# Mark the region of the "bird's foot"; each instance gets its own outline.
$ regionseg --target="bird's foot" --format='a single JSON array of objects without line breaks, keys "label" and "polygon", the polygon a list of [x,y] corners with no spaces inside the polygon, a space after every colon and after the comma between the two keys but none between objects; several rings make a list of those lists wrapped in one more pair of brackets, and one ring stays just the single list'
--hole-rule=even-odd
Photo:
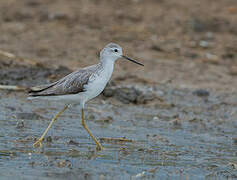
[{"label": "bird's foot", "polygon": [[98,143],[96,146],[96,150],[99,151],[104,150],[104,149],[101,144]]},{"label": "bird's foot", "polygon": [[42,144],[43,138],[39,138],[33,145],[33,147],[38,147],[38,146],[42,147]]}]

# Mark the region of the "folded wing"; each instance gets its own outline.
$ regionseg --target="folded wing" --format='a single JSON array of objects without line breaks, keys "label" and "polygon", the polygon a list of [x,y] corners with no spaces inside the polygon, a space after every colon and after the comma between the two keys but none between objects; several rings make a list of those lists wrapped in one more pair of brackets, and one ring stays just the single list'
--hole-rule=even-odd
[{"label": "folded wing", "polygon": [[42,96],[54,96],[63,95],[76,94],[85,91],[84,87],[88,82],[90,77],[93,73],[94,68],[96,68],[96,65],[95,65],[87,68],[76,71],[53,83],[41,86],[36,90],[30,90],[29,92],[29,96],[33,97]]}]

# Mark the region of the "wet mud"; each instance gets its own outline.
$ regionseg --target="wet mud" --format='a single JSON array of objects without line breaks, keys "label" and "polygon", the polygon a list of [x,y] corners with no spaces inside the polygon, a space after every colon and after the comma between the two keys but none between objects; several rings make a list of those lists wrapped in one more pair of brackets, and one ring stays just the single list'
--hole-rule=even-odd
[{"label": "wet mud", "polygon": [[[0,173],[3,178],[10,178],[20,175],[27,179],[37,179],[36,176],[42,179],[110,179],[158,179],[174,178],[187,179],[218,178],[222,179],[237,178],[236,168],[237,154],[236,132],[237,124],[237,93],[218,93],[201,89],[195,90],[174,88],[168,85],[148,86],[134,84],[126,87],[108,86],[102,95],[88,104],[86,112],[86,121],[89,127],[104,146],[106,150],[96,152],[95,145],[81,125],[79,107],[74,106],[69,109],[57,120],[45,139],[43,148],[33,148],[33,143],[41,134],[47,126],[51,118],[63,107],[60,103],[40,101],[30,101],[26,99],[27,93],[21,92],[1,91],[0,116],[0,150],[1,168]],[[123,138],[127,141],[113,140],[113,138]],[[143,101],[149,94],[149,101]]]},{"label": "wet mud", "polygon": [[46,84],[52,81],[58,80],[60,78],[72,72],[71,70],[64,66],[60,66],[56,68],[51,68],[47,67],[43,64],[38,63],[37,65],[24,64],[17,62],[15,62],[15,60],[8,59],[5,57],[1,57],[0,55],[0,84],[3,85],[15,85],[22,86],[27,88],[38,85],[41,83]]},{"label": "wet mud", "polygon": [[[152,0],[91,1],[83,0],[44,0],[0,1],[0,85],[7,85],[0,89],[0,179],[72,179],[110,179],[237,179],[237,47],[237,8],[234,0],[201,1],[175,0],[164,1]],[[48,133],[44,140],[42,148],[33,148],[33,144],[41,135],[55,114],[63,108],[62,104],[49,101],[35,101],[27,100],[27,93],[21,89],[17,91],[10,90],[6,86],[19,86],[26,90],[30,87],[55,81],[80,67],[87,66],[98,62],[98,51],[111,41],[121,45],[125,54],[145,64],[144,69],[122,60],[117,61],[112,79],[101,95],[88,103],[85,112],[87,125],[106,149],[102,151],[96,151],[95,144],[82,126],[80,120],[80,110],[78,106],[72,106],[60,116]]]}]

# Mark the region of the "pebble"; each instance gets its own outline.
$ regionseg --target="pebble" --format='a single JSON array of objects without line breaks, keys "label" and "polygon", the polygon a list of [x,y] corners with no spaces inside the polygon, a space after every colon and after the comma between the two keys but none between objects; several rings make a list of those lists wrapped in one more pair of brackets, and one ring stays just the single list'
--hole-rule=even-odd
[{"label": "pebble", "polygon": [[193,90],[193,94],[200,97],[206,97],[210,95],[209,91],[208,91],[204,89],[199,89],[194,91]]},{"label": "pebble", "polygon": [[109,116],[102,120],[103,123],[112,123],[113,119],[113,117],[111,116]]},{"label": "pebble", "polygon": [[209,47],[209,43],[206,41],[200,41],[199,45],[204,48],[208,48]]},{"label": "pebble", "polygon": [[67,143],[70,145],[78,145],[81,144],[73,140],[71,140]]},{"label": "pebble", "polygon": [[160,119],[156,116],[152,118],[154,119],[152,120],[156,120],[155,121]]},{"label": "pebble", "polygon": [[59,160],[61,161],[57,162],[57,167],[61,168],[65,167],[69,167],[69,169],[72,165],[70,161],[68,160]]},{"label": "pebble", "polygon": [[160,47],[162,46],[160,46],[156,44],[157,45],[153,45],[152,44],[151,49],[156,51],[163,52],[164,50]]},{"label": "pebble", "polygon": [[175,127],[181,127],[182,126],[181,119],[177,118],[176,118],[173,120],[169,122]]},{"label": "pebble", "polygon": [[105,88],[103,91],[103,95],[106,97],[112,97],[114,94],[114,90],[111,88]]},{"label": "pebble", "polygon": [[50,136],[49,135],[46,139],[47,142],[51,143],[52,141],[52,137]]},{"label": "pebble", "polygon": [[17,129],[21,129],[24,128],[24,121],[22,120],[20,121],[18,121],[16,127]]}]

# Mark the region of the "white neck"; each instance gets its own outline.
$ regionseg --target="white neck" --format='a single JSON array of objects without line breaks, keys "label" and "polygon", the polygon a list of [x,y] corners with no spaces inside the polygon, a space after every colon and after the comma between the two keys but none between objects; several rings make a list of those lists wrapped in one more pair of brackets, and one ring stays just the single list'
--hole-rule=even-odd
[{"label": "white neck", "polygon": [[106,76],[108,79],[109,80],[112,75],[114,66],[114,63],[116,59],[114,60],[110,58],[112,57],[105,56],[104,57],[100,59],[100,63],[102,64],[103,70],[106,74]]},{"label": "white neck", "polygon": [[115,56],[108,56],[104,55],[100,57],[100,60],[102,64],[108,64],[109,62],[109,64],[113,63],[114,65],[114,62],[119,58]]}]

